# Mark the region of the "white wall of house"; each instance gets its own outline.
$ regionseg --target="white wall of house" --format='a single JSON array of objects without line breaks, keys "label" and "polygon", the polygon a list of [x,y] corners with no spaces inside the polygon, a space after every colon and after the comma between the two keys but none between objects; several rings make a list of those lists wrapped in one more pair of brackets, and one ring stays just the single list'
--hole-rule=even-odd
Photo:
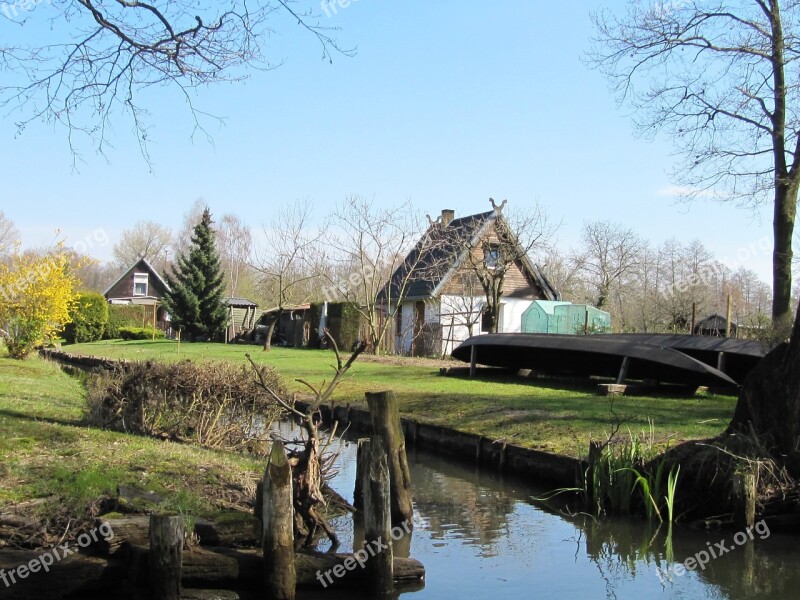
[{"label": "white wall of house", "polygon": [[532,305],[532,300],[509,298],[502,298],[501,303],[502,307],[501,312],[501,322],[498,328],[498,333],[521,333],[522,329],[522,314]]},{"label": "white wall of house", "polygon": [[486,299],[482,297],[473,297],[441,295],[439,322],[442,328],[442,350],[444,355],[448,355],[461,343],[470,337],[469,323],[472,323],[472,335],[477,335],[481,333],[481,315]]},{"label": "white wall of house", "polygon": [[[396,349],[399,354],[410,354],[414,335],[414,324],[416,317],[417,311],[416,307],[418,300],[409,300],[401,303],[402,313],[400,329],[395,331],[396,335]],[[424,301],[425,305],[425,323],[439,323],[439,305],[437,301],[430,299]]]},{"label": "white wall of house", "polygon": [[[485,302],[485,296],[469,297],[442,295],[438,301],[434,299],[425,301],[425,323],[440,323],[442,335],[442,353],[447,356],[464,341],[470,337],[469,323],[472,323],[472,336],[484,333],[481,327],[481,315]],[[531,300],[503,298],[502,303],[500,333],[520,333],[523,314],[531,304]],[[400,354],[410,354],[413,340],[417,301],[411,300],[402,302],[402,316],[400,330],[396,331],[396,351]]]}]

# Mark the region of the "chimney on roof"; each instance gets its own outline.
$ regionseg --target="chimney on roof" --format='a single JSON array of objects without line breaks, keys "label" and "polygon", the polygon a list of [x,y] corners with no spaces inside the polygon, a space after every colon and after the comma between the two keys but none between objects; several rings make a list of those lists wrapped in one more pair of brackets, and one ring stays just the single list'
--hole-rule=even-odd
[{"label": "chimney on roof", "polygon": [[442,226],[444,227],[448,226],[450,222],[454,219],[455,211],[451,209],[444,209],[441,214]]}]

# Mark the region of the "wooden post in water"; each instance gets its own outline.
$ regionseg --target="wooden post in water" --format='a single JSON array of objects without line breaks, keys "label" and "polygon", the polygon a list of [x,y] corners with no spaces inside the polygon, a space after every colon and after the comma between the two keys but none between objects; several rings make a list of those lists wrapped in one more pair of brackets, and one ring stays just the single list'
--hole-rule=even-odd
[{"label": "wooden post in water", "polygon": [[374,434],[382,437],[385,453],[387,457],[391,486],[391,502],[392,524],[397,525],[406,523],[411,526],[413,519],[412,492],[411,479],[407,458],[404,434],[401,424],[396,396],[392,391],[373,393],[365,393],[371,417]]},{"label": "wooden post in water", "polygon": [[149,535],[150,548],[149,555],[150,576],[152,597],[155,600],[179,600],[181,596],[181,571],[183,554],[184,534],[184,521],[182,516],[162,515],[151,514],[150,518]]},{"label": "wooden post in water", "polygon": [[359,510],[363,508],[363,475],[366,469],[368,457],[367,452],[369,445],[369,438],[360,438],[357,442],[356,469],[354,492],[353,507]]},{"label": "wooden post in water", "polygon": [[[595,482],[594,478],[597,464],[601,459],[603,446],[600,442],[594,441],[590,441],[589,446],[588,459],[588,463],[585,486],[587,491],[586,497],[587,503],[592,504],[596,503],[599,499],[595,497]],[[587,509],[590,509],[587,504]],[[578,485],[580,488],[580,481]],[[592,508],[592,512],[594,512],[593,507]]]},{"label": "wooden post in water", "polygon": [[734,483],[736,491],[737,501],[737,509],[734,516],[736,522],[739,526],[752,528],[755,524],[757,497],[757,480],[756,475],[752,470],[748,470],[743,473],[739,474],[734,477]]},{"label": "wooden post in water", "polygon": [[369,555],[364,567],[371,593],[388,596],[393,590],[393,564],[390,473],[384,448],[385,442],[380,435],[372,435],[364,448],[367,460],[363,475],[364,519],[364,532],[365,546],[362,551]]},{"label": "wooden post in water", "polygon": [[293,529],[294,516],[291,470],[282,441],[273,441],[269,462],[262,483],[262,517],[263,535],[262,542],[264,565],[264,578],[266,597],[275,600],[295,600],[296,578]]}]

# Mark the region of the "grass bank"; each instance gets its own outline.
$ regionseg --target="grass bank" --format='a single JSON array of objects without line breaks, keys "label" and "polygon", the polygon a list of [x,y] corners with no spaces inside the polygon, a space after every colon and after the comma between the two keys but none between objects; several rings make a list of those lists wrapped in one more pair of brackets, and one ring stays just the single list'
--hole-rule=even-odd
[{"label": "grass bank", "polygon": [[256,461],[235,455],[141,437],[88,428],[82,423],[85,412],[85,391],[79,380],[63,373],[59,367],[35,357],[22,361],[0,357],[0,512],[31,525],[3,532],[0,525],[0,545],[38,546],[52,544],[67,531],[74,535],[108,504],[107,499],[116,495],[118,485],[124,484],[162,496],[163,508],[197,516],[211,516],[227,509],[245,510],[254,493],[256,480],[264,467]]},{"label": "grass bank", "polygon": [[[507,441],[521,446],[574,456],[584,452],[590,439],[605,439],[618,419],[626,419],[621,432],[646,430],[649,420],[653,420],[657,442],[700,439],[716,436],[727,426],[735,408],[736,398],[702,393],[693,398],[660,396],[656,397],[621,397],[613,400],[595,395],[593,386],[551,381],[532,381],[515,378],[467,380],[439,375],[440,362],[392,357],[380,358],[365,356],[357,361],[334,395],[334,402],[364,405],[364,392],[391,389],[398,395],[402,414],[419,420]],[[63,350],[77,354],[144,360],[224,360],[243,362],[248,351],[257,362],[272,365],[284,376],[291,390],[303,393],[306,388],[295,379],[305,379],[315,384],[331,377],[334,357],[331,351],[277,348],[266,354],[257,346],[213,344],[180,344],[166,340],[129,342],[111,341],[65,346]]]}]

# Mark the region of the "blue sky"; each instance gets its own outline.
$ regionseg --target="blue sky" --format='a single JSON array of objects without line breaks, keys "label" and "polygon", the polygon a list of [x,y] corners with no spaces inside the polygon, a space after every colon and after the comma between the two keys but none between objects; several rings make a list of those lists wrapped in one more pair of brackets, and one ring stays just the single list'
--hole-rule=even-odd
[{"label": "blue sky", "polygon": [[[592,2],[406,0],[356,0],[320,21],[342,30],[336,35],[343,46],[358,46],[355,57],[334,56],[333,65],[321,60],[317,41],[297,28],[291,18],[276,14],[269,57],[284,64],[270,72],[257,72],[244,84],[224,84],[200,91],[193,100],[199,108],[224,118],[224,124],[209,122],[213,144],[202,135],[192,136],[192,123],[179,92],[161,88],[142,97],[150,110],[152,171],[141,156],[127,120],[115,121],[114,147],[102,158],[85,145],[82,162],[75,171],[64,130],[39,123],[16,135],[13,114],[0,122],[0,154],[3,158],[0,209],[15,221],[28,246],[48,242],[59,228],[69,241],[78,241],[101,227],[111,239],[139,219],[152,219],[177,229],[194,200],[204,198],[215,213],[234,212],[260,230],[282,203],[310,198],[320,219],[348,194],[362,194],[386,206],[409,199],[424,213],[453,207],[458,215],[487,210],[489,196],[523,207],[539,201],[561,225],[557,235],[564,247],[576,243],[583,221],[605,219],[621,222],[657,244],[673,236],[682,241],[699,239],[720,258],[735,259],[738,251],[771,235],[770,211],[755,212],[701,201],[689,206],[678,203],[667,174],[673,162],[669,139],[637,139],[624,109],[618,107],[603,78],[580,61],[592,34],[589,12],[604,6],[621,11],[622,1]],[[769,281],[770,254],[749,252],[745,265]],[[93,249],[95,257],[109,259],[111,244]],[[43,2],[34,9],[41,15],[56,9]],[[0,33],[13,26],[0,19]]]}]

